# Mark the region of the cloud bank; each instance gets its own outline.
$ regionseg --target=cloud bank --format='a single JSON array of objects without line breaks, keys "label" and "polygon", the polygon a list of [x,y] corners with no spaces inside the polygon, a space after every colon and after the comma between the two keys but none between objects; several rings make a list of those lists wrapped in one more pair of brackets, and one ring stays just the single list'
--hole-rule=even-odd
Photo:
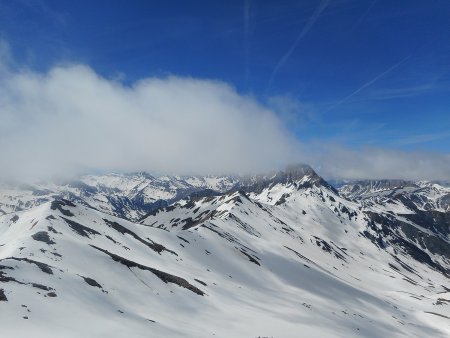
[{"label": "cloud bank", "polygon": [[224,173],[268,170],[296,160],[301,145],[287,130],[274,113],[250,97],[240,95],[231,87],[223,82],[171,76],[163,78],[147,78],[129,86],[101,77],[88,67],[83,65],[57,66],[45,74],[28,71],[3,71],[0,82],[0,155],[3,160],[0,170],[3,175],[26,176],[70,175],[92,170],[115,171],[127,171],[146,170],[174,173]]},{"label": "cloud bank", "polygon": [[55,177],[66,177],[88,172],[120,172],[143,171],[184,174],[239,173],[259,172],[276,169],[291,163],[311,163],[325,178],[351,178],[356,179],[379,178],[428,179],[450,180],[450,155],[426,152],[414,152],[377,148],[351,149],[327,142],[303,143],[288,130],[286,117],[276,107],[291,107],[290,102],[265,105],[250,96],[242,95],[226,83],[219,81],[172,76],[161,78],[147,78],[129,85],[103,77],[87,66],[78,64],[57,66],[44,73],[14,68],[7,46],[0,44],[0,111],[0,179],[45,179]]},{"label": "cloud bank", "polygon": [[356,150],[346,148],[340,145],[326,144],[317,144],[309,149],[316,150],[310,153],[309,160],[313,163],[320,174],[325,177],[335,179],[395,179],[418,180],[450,180],[450,154],[446,154],[421,151],[416,151],[408,152],[399,150],[370,147],[366,147]]}]

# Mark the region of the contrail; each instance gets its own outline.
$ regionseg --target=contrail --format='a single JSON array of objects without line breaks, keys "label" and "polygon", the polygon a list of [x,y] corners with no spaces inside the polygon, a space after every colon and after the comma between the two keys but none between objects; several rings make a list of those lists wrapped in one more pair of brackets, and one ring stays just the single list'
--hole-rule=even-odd
[{"label": "contrail", "polygon": [[377,0],[373,0],[372,2],[366,10],[360,17],[356,22],[353,28],[353,29],[360,25],[365,19],[371,10],[374,6],[376,4]]},{"label": "contrail", "polygon": [[268,85],[269,89],[277,73],[290,57],[303,37],[306,35],[316,22],[320,15],[329,4],[329,0],[323,0],[317,8],[309,19],[307,23],[298,36],[287,52],[283,56],[280,60],[276,65],[272,73]]},{"label": "contrail", "polygon": [[360,87],[347,96],[340,100],[325,111],[325,113],[330,111],[334,109],[338,106],[345,102],[349,99],[374,83],[398,67],[410,58],[412,56],[407,56],[407,57],[403,59],[378,75],[371,80],[365,83]]}]

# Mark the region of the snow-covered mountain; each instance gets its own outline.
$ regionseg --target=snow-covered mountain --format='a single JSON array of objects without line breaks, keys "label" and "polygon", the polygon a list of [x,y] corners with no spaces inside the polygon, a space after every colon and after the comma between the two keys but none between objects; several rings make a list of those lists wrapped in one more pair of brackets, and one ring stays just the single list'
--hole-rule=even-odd
[{"label": "snow-covered mountain", "polygon": [[361,201],[366,203],[379,204],[387,207],[395,205],[400,205],[412,211],[419,210],[436,210],[444,212],[450,211],[450,187],[436,182],[418,181],[418,182],[399,180],[384,180],[372,181],[369,180],[365,181],[359,181],[347,184],[339,188],[340,194],[350,199]]},{"label": "snow-covered mountain", "polygon": [[[4,336],[63,337],[124,337],[446,337],[450,336],[450,211],[443,206],[447,188],[422,181],[397,187],[361,182],[335,189],[307,166],[296,166],[277,173],[242,177],[153,178],[144,174],[127,175],[87,176],[82,179],[83,189],[73,184],[40,186],[32,189],[17,188],[1,193],[4,213],[0,218],[0,321]],[[126,212],[120,214],[109,198],[127,198]],[[164,201],[158,207],[144,208],[158,200]]]},{"label": "snow-covered mountain", "polygon": [[21,185],[4,183],[0,188],[0,214],[4,214],[29,209],[57,198],[67,199],[105,212],[109,214],[131,220],[137,220],[147,213],[161,206],[169,204],[195,192],[203,191],[209,189],[219,192],[224,192],[231,189],[237,182],[235,178],[228,176],[167,176],[155,177],[146,173],[136,173],[132,174],[87,175],[73,181],[56,183],[52,182],[44,182],[36,184]]}]

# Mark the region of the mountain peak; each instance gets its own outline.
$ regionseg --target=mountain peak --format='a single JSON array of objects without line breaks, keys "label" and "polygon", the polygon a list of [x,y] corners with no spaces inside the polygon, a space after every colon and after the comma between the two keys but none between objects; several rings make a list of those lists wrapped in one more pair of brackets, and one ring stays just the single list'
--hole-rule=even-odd
[{"label": "mountain peak", "polygon": [[269,188],[277,184],[285,184],[283,185],[295,184],[299,188],[306,188],[314,186],[321,186],[332,191],[337,194],[339,193],[327,182],[312,169],[309,165],[301,164],[292,164],[282,170],[265,174],[253,175],[242,177],[240,183],[240,189],[247,192],[261,193],[265,188]]}]

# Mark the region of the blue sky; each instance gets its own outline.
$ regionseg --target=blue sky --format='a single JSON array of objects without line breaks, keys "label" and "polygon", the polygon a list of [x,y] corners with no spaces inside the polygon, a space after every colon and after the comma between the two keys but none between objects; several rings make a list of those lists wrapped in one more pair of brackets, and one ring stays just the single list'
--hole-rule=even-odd
[{"label": "blue sky", "polygon": [[88,65],[103,76],[129,85],[142,78],[173,74],[178,76],[220,80],[230,84],[242,95],[252,96],[275,111],[302,142],[310,143],[328,141],[352,148],[369,146],[408,151],[429,151],[449,154],[450,147],[450,2],[446,0],[410,1],[373,0],[285,1],[109,1],[21,0],[0,2],[0,38],[9,44],[16,68],[27,67],[38,72],[45,72],[56,64],[75,62]]}]

